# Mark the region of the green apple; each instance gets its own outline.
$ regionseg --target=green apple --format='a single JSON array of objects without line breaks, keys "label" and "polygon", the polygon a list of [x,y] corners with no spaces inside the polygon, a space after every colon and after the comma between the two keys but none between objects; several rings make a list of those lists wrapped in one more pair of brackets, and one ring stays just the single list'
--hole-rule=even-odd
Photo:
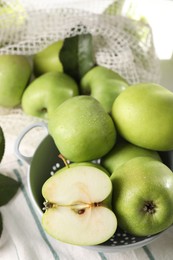
[{"label": "green apple", "polygon": [[95,79],[99,79],[101,80],[106,78],[119,80],[127,82],[126,81],[126,80],[116,72],[103,66],[97,65],[88,71],[81,80],[81,84],[85,90],[89,84],[90,85]]},{"label": "green apple", "polygon": [[173,173],[166,165],[159,161],[154,160],[150,157],[136,157],[125,163],[112,174],[111,179],[113,186],[113,209],[115,214],[116,214],[119,227],[131,234],[138,236],[147,236],[156,234],[166,229],[173,224]]},{"label": "green apple", "polygon": [[34,55],[33,60],[34,73],[37,77],[38,76],[47,72],[54,71],[63,72],[63,66],[59,58],[59,54],[61,49],[63,45],[63,40],[58,40],[60,41],[55,42],[47,47],[41,51]]},{"label": "green apple", "polygon": [[52,113],[49,119],[48,124],[49,132],[53,139],[61,154],[67,159],[74,162],[91,161],[99,158],[106,154],[114,145],[116,141],[116,130],[112,119],[109,114],[107,114],[99,102],[94,98],[90,96],[81,95],[79,96],[73,97],[67,100],[57,107],[54,113]]},{"label": "green apple", "polygon": [[31,74],[32,69],[31,68],[30,64],[25,56],[17,55],[0,55],[0,106],[12,108],[20,104],[22,96],[23,93],[29,81]]},{"label": "green apple", "polygon": [[26,16],[26,12],[23,6],[23,5],[20,4],[20,1],[15,1],[15,5],[7,2],[8,1],[0,1],[0,18],[2,22],[0,25],[0,28],[3,27],[3,29],[11,29],[12,26],[19,26],[23,25],[26,20],[27,14]]},{"label": "green apple", "polygon": [[115,232],[117,228],[117,219],[111,208],[112,184],[108,175],[100,169],[90,165],[86,165],[82,164],[76,164],[73,166],[65,167],[58,171],[43,184],[42,193],[46,201],[45,206],[46,210],[42,217],[42,225],[46,232],[54,238],[63,242],[75,245],[94,245],[102,243],[109,239]]},{"label": "green apple", "polygon": [[2,159],[4,154],[5,148],[5,139],[3,131],[1,126],[0,128],[0,163]]},{"label": "green apple", "polygon": [[50,114],[54,111],[57,106],[58,106],[70,97],[78,95],[78,87],[75,81],[71,77],[64,73],[58,72],[47,72],[32,81],[25,91],[22,97],[22,105],[23,111],[27,114],[41,118],[48,119]]},{"label": "green apple", "polygon": [[125,141],[126,140],[122,140],[116,144],[111,151],[104,156],[101,160],[101,165],[106,169],[107,169],[110,174],[111,174],[123,164],[132,159],[132,158],[139,157],[143,156],[143,157],[147,156],[148,157],[152,157],[153,159],[161,161],[161,158],[158,152],[140,147],[137,146]]},{"label": "green apple", "polygon": [[125,90],[128,86],[127,82],[117,73],[105,67],[100,66],[96,66],[87,72],[83,77],[80,85],[82,94],[89,94],[98,100],[102,105],[106,111],[106,112],[110,113],[112,108],[112,105],[115,99],[121,92]]},{"label": "green apple", "polygon": [[113,104],[112,111],[112,117],[119,132],[122,137],[128,141],[136,145],[141,147],[158,151],[165,151],[173,149],[173,93],[167,89],[159,85],[151,83],[142,83],[131,86],[121,93],[116,99]]}]

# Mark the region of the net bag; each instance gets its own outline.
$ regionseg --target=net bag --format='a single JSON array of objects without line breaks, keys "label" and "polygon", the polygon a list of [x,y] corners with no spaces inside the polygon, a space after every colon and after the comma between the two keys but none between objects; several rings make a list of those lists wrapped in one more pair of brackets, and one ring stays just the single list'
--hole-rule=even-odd
[{"label": "net bag", "polygon": [[[160,79],[159,74],[159,63],[155,53],[151,28],[147,23],[140,21],[136,21],[124,16],[118,14],[120,1],[102,0],[37,0],[7,0],[5,1],[1,0],[0,17],[0,54],[19,54],[31,56],[40,51],[52,43],[75,35],[91,33],[92,37],[94,49],[94,56],[97,65],[101,65],[116,71],[126,79],[131,84],[142,82],[152,82],[159,83]],[[25,126],[29,123],[39,119],[24,115],[20,108],[8,109],[0,108],[0,123],[9,133],[16,134]]]}]

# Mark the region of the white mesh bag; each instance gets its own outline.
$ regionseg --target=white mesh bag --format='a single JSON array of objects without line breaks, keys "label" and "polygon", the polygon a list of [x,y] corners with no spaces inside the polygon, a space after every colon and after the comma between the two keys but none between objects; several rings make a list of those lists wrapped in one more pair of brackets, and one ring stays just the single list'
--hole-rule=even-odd
[{"label": "white mesh bag", "polygon": [[[153,43],[152,32],[150,26],[143,22],[136,21],[123,16],[118,15],[118,9],[121,1],[105,0],[13,0],[0,1],[0,54],[20,54],[32,56],[34,54],[56,41],[80,34],[91,33],[93,39],[95,60],[98,65],[102,65],[118,72],[131,84],[141,82],[152,82],[159,83],[159,67]],[[12,109],[11,110],[0,108],[0,123],[6,130],[10,131],[13,122],[14,124],[13,133],[17,134],[25,125],[32,121],[39,120],[25,115],[24,115],[20,108]],[[112,11],[114,11],[114,15],[111,15]]]}]

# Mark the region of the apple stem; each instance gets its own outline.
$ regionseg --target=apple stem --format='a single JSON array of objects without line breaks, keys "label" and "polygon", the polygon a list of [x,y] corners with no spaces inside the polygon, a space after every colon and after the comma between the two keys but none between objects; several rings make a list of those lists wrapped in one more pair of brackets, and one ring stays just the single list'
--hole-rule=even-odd
[{"label": "apple stem", "polygon": [[69,164],[65,157],[61,154],[59,154],[58,156],[61,160],[62,158],[63,163],[64,161],[65,167],[66,165],[69,169]]}]

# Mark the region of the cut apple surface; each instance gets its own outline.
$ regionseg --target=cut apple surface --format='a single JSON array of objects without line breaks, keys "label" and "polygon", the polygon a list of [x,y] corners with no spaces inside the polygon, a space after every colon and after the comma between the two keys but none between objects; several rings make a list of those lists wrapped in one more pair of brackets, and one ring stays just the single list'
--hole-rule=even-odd
[{"label": "cut apple surface", "polygon": [[42,220],[43,227],[50,235],[58,240],[75,245],[94,245],[102,243],[109,239],[115,232],[117,227],[117,220],[115,215],[111,209],[112,184],[108,175],[99,169],[91,166],[78,165],[71,167],[66,167],[60,170],[47,180],[44,184],[41,192],[46,200],[46,211],[43,215]]}]

